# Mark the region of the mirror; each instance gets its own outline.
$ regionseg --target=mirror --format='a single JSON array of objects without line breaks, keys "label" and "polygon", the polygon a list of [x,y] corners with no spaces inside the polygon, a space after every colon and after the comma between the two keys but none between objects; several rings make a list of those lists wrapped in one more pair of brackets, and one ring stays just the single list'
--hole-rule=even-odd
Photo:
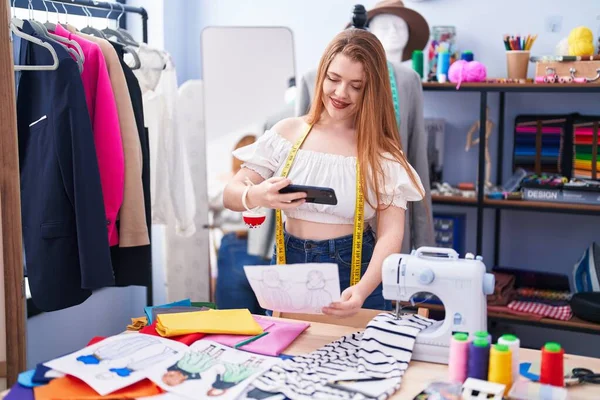
[{"label": "mirror", "polygon": [[263,133],[265,120],[285,107],[285,94],[289,86],[290,79],[295,77],[293,40],[292,33],[288,28],[270,27],[207,27],[202,34],[202,75],[204,83],[205,105],[205,121],[207,152],[207,173],[209,178],[228,171],[231,163],[223,162],[223,156],[231,153],[239,136],[249,132],[259,135]]},{"label": "mirror", "polygon": [[[240,250],[236,255],[236,260],[227,260],[228,268],[241,262],[261,262],[255,259],[249,261],[245,246],[247,229],[241,220],[241,214],[222,210],[222,190],[240,164],[234,160],[231,154],[234,149],[251,143],[267,129],[281,119],[294,116],[295,72],[294,45],[292,32],[288,28],[278,27],[206,27],[202,33],[202,78],[204,86],[204,100],[206,151],[206,169],[211,217],[211,261],[212,277],[216,278],[217,255],[222,237],[228,232],[235,232],[235,237],[231,239]],[[269,222],[268,220],[259,230],[265,229]],[[228,245],[233,245],[227,238]]]}]

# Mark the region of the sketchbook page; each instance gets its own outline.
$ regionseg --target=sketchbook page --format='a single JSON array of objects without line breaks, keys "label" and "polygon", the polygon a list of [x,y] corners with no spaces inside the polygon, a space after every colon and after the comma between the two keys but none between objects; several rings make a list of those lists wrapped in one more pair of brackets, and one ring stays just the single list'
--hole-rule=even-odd
[{"label": "sketchbook page", "polygon": [[297,313],[322,314],[322,308],[340,299],[340,286],[338,270],[338,265],[333,263],[306,263],[304,264],[296,264],[261,266],[244,266],[245,273],[261,307],[268,310]]},{"label": "sketchbook page", "polygon": [[279,358],[262,356],[229,348],[209,340],[201,340],[192,344],[179,360],[167,365],[158,366],[146,371],[146,376],[163,390],[173,394],[193,399],[218,397],[220,400],[237,399],[254,379],[268,370],[274,365],[281,362]]},{"label": "sketchbook page", "polygon": [[98,343],[68,355],[44,363],[44,365],[57,371],[77,377],[86,383],[102,396],[106,395],[137,382],[145,378],[144,369],[164,362],[168,363],[181,357],[181,353],[187,351],[188,347],[178,342],[153,336],[137,333],[123,334],[107,338]]}]

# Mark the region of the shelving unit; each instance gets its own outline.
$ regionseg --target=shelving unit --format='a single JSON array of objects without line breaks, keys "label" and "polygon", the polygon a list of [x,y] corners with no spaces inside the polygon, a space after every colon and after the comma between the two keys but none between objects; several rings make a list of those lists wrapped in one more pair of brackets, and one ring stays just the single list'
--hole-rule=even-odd
[{"label": "shelving unit", "polygon": [[484,197],[485,157],[486,137],[485,133],[486,123],[486,113],[488,94],[493,93],[499,93],[498,134],[498,150],[496,166],[496,181],[500,184],[503,180],[504,149],[505,119],[505,93],[600,93],[600,85],[592,84],[536,84],[532,83],[520,84],[476,83],[463,83],[457,91],[455,83],[423,83],[423,91],[462,92],[475,92],[480,94],[480,107],[479,112],[480,120],[478,166],[477,194],[475,198],[469,198],[454,196],[434,196],[432,200],[434,204],[443,204],[456,206],[475,207],[477,211],[476,250],[477,254],[482,254],[483,234],[483,210],[488,209],[495,209],[494,256],[494,265],[498,265],[499,257],[499,242],[501,223],[500,212],[504,209],[527,211],[592,215],[600,215],[600,206],[579,204],[574,204],[511,200],[489,200]]},{"label": "shelving unit", "polygon": [[[496,311],[488,310],[488,320],[495,322],[509,322],[521,325],[538,326],[548,327],[563,330],[573,331],[581,333],[600,334],[600,324],[597,324],[582,320],[576,317],[572,317],[569,321],[565,321],[548,318],[537,319],[533,316],[527,316],[503,313]],[[425,308],[435,312],[443,312],[443,306],[436,304],[429,304],[419,303],[418,308]],[[403,309],[411,309],[416,308],[407,302],[401,302]]]},{"label": "shelving unit", "polygon": [[[486,110],[488,102],[488,93],[498,93],[499,97],[498,128],[498,149],[496,165],[496,180],[499,185],[503,182],[504,148],[506,93],[554,93],[558,94],[575,93],[595,93],[600,94],[600,85],[590,84],[532,84],[463,83],[457,91],[454,83],[423,83],[423,91],[455,92],[459,94],[463,92],[480,93],[480,104],[479,115],[480,121],[478,163],[478,179],[476,185],[476,197],[472,198],[457,196],[443,196],[439,195],[431,197],[433,204],[475,208],[477,216],[476,241],[476,254],[482,254],[483,234],[483,213],[485,209],[495,209],[494,240],[494,265],[498,265],[499,257],[501,218],[501,210],[514,210],[523,212],[538,212],[600,216],[600,205],[572,204],[517,200],[492,200],[485,198],[484,193],[486,133]],[[568,321],[563,321],[546,318],[540,320],[512,314],[507,314],[495,311],[488,311],[488,318],[492,321],[510,321],[515,324],[551,327],[573,331],[591,333],[600,335],[600,325],[584,321],[574,317]],[[437,305],[422,304],[418,306],[440,311],[444,307]]]},{"label": "shelving unit", "polygon": [[[600,215],[600,205],[576,204],[531,201],[513,200],[496,200],[484,199],[483,208],[498,209],[505,209],[540,212],[548,212],[569,214]],[[435,195],[431,197],[434,204],[441,204],[465,207],[478,207],[477,199],[457,196],[443,196]]]}]

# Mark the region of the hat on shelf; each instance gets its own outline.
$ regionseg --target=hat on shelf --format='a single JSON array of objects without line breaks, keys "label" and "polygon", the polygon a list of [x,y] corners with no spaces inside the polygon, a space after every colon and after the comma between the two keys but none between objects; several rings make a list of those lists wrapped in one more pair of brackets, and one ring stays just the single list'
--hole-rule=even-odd
[{"label": "hat on shelf", "polygon": [[[403,61],[411,59],[413,50],[423,50],[426,46],[429,39],[430,32],[428,23],[422,15],[411,9],[405,7],[403,1],[399,0],[383,0],[375,4],[372,9],[367,11],[367,23],[371,21],[375,16],[383,14],[391,14],[402,18],[407,24],[409,31],[409,37],[406,45],[404,49],[402,59]],[[346,28],[351,27],[349,23]]]}]

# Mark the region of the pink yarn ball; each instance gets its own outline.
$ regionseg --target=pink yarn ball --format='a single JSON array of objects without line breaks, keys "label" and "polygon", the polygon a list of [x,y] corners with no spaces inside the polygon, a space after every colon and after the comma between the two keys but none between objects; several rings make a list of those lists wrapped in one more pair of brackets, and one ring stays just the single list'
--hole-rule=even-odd
[{"label": "pink yarn ball", "polygon": [[487,71],[485,65],[477,61],[468,62],[464,60],[458,60],[451,65],[449,69],[448,76],[449,80],[454,83],[458,83],[457,90],[462,82],[481,82],[485,80],[487,76]]},{"label": "pink yarn ball", "polygon": [[466,64],[468,64],[468,62],[464,60],[458,60],[451,64],[448,73],[448,77],[450,82],[457,83],[460,81],[466,81],[464,72]]}]

